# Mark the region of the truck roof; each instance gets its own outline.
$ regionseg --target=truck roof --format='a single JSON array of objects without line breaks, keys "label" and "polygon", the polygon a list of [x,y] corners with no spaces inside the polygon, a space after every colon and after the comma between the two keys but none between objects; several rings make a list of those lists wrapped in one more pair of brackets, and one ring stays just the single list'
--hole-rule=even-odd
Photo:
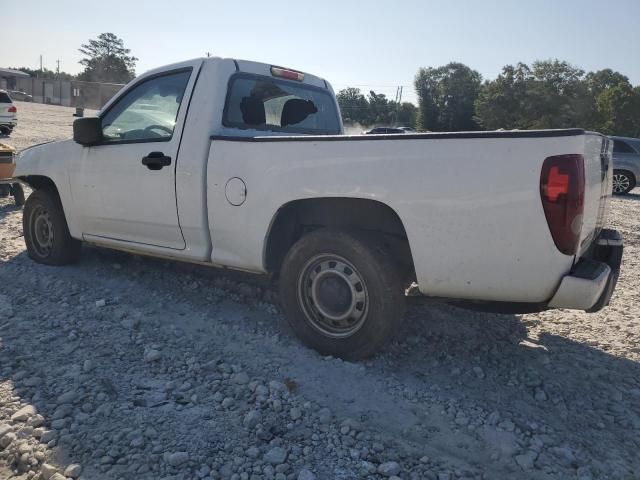
[{"label": "truck roof", "polygon": [[278,67],[304,74],[304,77],[301,83],[312,85],[317,87],[324,88],[331,90],[329,83],[324,79],[309,73],[285,66],[232,58],[216,57],[199,57],[159,67],[143,73],[142,76],[147,76],[174,68],[177,69],[182,67],[186,64],[195,60],[200,60],[206,63],[211,63],[227,61],[233,61],[236,67],[236,71],[241,72],[250,73],[267,76],[272,76],[271,67]]}]

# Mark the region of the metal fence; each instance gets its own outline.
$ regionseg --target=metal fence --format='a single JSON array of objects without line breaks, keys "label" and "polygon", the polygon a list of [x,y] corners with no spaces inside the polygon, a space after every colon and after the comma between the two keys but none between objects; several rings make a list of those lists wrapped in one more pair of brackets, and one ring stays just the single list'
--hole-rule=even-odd
[{"label": "metal fence", "polygon": [[15,90],[22,91],[32,96],[34,102],[73,107],[81,107],[91,109],[99,109],[121,89],[125,85],[121,84],[86,82],[74,80],[48,79],[32,78],[19,78],[15,79]]}]

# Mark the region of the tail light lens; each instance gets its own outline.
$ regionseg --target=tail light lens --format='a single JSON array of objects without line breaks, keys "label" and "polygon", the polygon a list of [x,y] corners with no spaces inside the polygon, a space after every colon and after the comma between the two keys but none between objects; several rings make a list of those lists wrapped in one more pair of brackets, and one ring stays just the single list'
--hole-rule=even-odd
[{"label": "tail light lens", "polygon": [[578,249],[579,240],[582,228],[584,205],[585,178],[584,169],[584,160],[582,155],[574,154],[569,154],[549,157],[545,159],[542,169],[540,184],[540,191],[542,203],[548,225],[555,244],[559,251],[567,255],[575,255]]},{"label": "tail light lens", "polygon": [[17,109],[16,107],[12,105],[12,106],[8,108],[8,112],[11,113],[17,113]]}]

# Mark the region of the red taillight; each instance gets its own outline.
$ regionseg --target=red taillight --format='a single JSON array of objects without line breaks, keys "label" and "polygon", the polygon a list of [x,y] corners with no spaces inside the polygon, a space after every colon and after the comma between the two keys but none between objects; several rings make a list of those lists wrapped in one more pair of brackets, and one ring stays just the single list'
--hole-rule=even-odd
[{"label": "red taillight", "polygon": [[540,184],[540,192],[544,211],[550,231],[556,246],[564,255],[576,255],[583,221],[585,181],[584,168],[584,160],[582,155],[574,154],[569,154],[549,157],[545,159],[542,169]]},{"label": "red taillight", "polygon": [[287,69],[281,67],[271,66],[271,74],[274,76],[283,78],[291,80],[302,81],[304,80],[304,74],[296,71]]},{"label": "red taillight", "polygon": [[8,112],[11,113],[17,113],[17,109],[16,107],[12,105],[12,106],[8,108]]}]

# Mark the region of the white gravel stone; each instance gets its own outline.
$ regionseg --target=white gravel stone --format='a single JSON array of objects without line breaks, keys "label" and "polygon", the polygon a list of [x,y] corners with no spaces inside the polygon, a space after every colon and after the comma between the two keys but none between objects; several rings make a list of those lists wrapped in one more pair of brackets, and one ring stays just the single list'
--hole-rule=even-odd
[{"label": "white gravel stone", "polygon": [[305,468],[301,470],[300,471],[298,475],[297,480],[316,480],[316,476],[309,470]]},{"label": "white gravel stone", "polygon": [[389,461],[391,462],[386,462],[379,465],[377,471],[380,474],[384,476],[389,477],[400,474],[401,469],[400,465],[394,461]]},{"label": "white gravel stone", "polygon": [[144,353],[143,359],[145,362],[150,363],[158,361],[162,357],[162,353],[158,350],[154,349],[147,349]]},{"label": "white gravel stone", "polygon": [[67,477],[72,478],[74,479],[79,477],[82,470],[82,468],[80,464],[71,464],[67,466],[67,467],[64,471],[64,476]]},{"label": "white gravel stone", "polygon": [[57,473],[57,468],[54,466],[50,464],[45,463],[41,466],[40,471],[41,475],[43,479],[44,480],[50,480],[51,477],[56,473]]},{"label": "white gravel stone", "polygon": [[272,465],[277,465],[281,464],[285,462],[287,457],[287,451],[280,447],[274,447],[267,452],[263,457],[264,461]]},{"label": "white gravel stone", "polygon": [[36,408],[32,405],[26,405],[11,415],[11,420],[15,422],[26,422],[29,418],[37,413]]},{"label": "white gravel stone", "polygon": [[166,460],[168,464],[174,467],[177,467],[185,463],[189,460],[189,456],[188,452],[183,451],[179,452],[175,452],[171,453],[166,456]]},{"label": "white gravel stone", "polygon": [[253,429],[260,423],[261,419],[261,415],[257,410],[253,410],[248,412],[245,416],[243,420],[243,425],[249,429]]}]

